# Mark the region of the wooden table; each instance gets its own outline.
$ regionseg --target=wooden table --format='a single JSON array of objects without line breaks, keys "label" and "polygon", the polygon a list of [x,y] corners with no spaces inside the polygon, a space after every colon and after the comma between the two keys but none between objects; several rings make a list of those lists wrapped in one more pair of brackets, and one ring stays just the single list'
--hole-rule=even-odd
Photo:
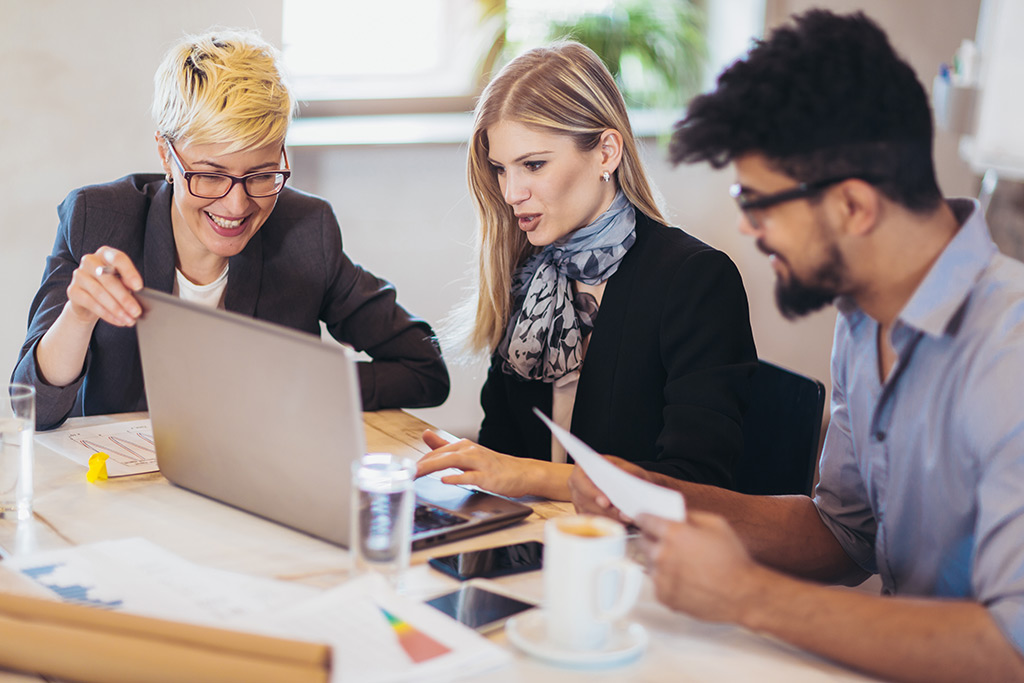
[{"label": "wooden table", "polygon": [[[328,588],[348,579],[349,558],[346,550],[176,487],[157,472],[87,484],[83,467],[37,444],[34,518],[20,524],[0,519],[0,547],[8,554],[22,554],[120,538],[142,536],[191,561],[216,568]],[[701,681],[746,680],[798,682],[870,680],[782,643],[736,627],[701,622],[671,611],[655,601],[649,583],[631,617],[644,625],[651,639],[647,652],[631,664],[603,670],[577,670],[551,666],[516,651],[513,665],[494,672],[487,680],[497,683],[517,681]],[[429,568],[425,563],[429,556],[542,538],[544,519],[571,512],[571,504],[530,500],[534,513],[523,523],[485,535],[414,553],[407,583],[409,595],[423,598],[455,588],[458,582]],[[419,436],[429,425],[401,411],[381,411],[364,415],[368,449],[418,457],[427,450]],[[535,602],[542,600],[542,583],[539,571],[498,579],[505,590]],[[76,419],[72,424],[83,426],[144,417],[144,413]],[[0,673],[0,680],[39,680],[32,677]],[[512,650],[502,630],[489,637]]]}]

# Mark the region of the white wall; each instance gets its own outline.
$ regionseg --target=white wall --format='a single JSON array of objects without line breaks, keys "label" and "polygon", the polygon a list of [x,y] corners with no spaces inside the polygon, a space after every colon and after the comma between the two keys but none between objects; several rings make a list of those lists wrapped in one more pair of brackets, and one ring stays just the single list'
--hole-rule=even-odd
[{"label": "white wall", "polygon": [[[0,365],[8,377],[23,339],[28,308],[54,237],[56,204],[75,186],[158,168],[148,112],[152,74],[166,47],[182,34],[221,24],[259,27],[272,42],[280,42],[280,0],[180,0],[173,3],[138,0],[104,0],[96,2],[0,0],[0,53],[5,104],[0,110],[0,188],[4,201],[0,202]],[[472,264],[469,247],[475,223],[465,184],[464,145],[296,149],[291,154],[295,185],[331,199],[341,222],[347,251],[356,261],[396,283],[402,303],[435,324],[461,296],[464,275]],[[773,276],[765,259],[736,230],[737,214],[726,193],[732,171],[715,172],[704,166],[671,169],[664,161],[665,149],[654,140],[644,141],[652,177],[674,222],[730,254],[740,268],[747,289],[758,350],[763,357],[828,381],[828,362],[834,313],[829,310],[794,324],[783,320],[772,303]],[[862,8],[878,19],[927,85],[940,62],[948,60],[963,37],[974,37],[979,0],[821,0],[813,4],[845,11]],[[472,434],[479,422],[477,395],[481,378],[478,370],[455,368],[453,395],[446,406],[421,412],[426,419],[458,433]],[[956,139],[940,133],[936,145],[940,182],[948,194],[974,194],[976,180],[956,155]],[[768,0],[769,24],[810,6],[811,0]]]}]

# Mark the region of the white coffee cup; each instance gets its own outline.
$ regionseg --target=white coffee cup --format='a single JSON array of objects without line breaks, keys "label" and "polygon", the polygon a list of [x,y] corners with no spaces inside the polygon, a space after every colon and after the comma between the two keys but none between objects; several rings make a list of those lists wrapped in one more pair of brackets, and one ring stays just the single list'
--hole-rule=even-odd
[{"label": "white coffee cup", "polygon": [[562,648],[577,651],[599,650],[607,644],[613,623],[626,615],[636,602],[642,584],[642,571],[639,565],[625,558],[626,534],[624,526],[609,518],[587,515],[574,515],[549,520],[545,526],[544,571],[544,610],[549,641]]}]

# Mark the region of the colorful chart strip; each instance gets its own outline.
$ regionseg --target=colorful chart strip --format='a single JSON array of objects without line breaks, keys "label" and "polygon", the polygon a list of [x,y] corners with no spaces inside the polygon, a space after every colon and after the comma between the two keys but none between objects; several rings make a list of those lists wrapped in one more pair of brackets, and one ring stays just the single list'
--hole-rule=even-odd
[{"label": "colorful chart strip", "polygon": [[395,632],[400,645],[414,663],[420,663],[448,653],[452,650],[448,647],[383,608],[378,606]]}]

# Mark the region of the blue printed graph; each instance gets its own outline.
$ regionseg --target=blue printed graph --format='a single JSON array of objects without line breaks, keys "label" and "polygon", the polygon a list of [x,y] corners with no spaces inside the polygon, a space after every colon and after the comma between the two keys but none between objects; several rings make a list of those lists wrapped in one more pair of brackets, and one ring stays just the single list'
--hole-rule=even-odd
[{"label": "blue printed graph", "polygon": [[118,609],[123,603],[122,599],[105,600],[96,594],[95,586],[86,585],[73,579],[69,582],[62,581],[62,570],[66,568],[66,563],[53,563],[32,567],[22,568],[21,572],[34,581],[55,593],[64,602],[108,609]]}]

